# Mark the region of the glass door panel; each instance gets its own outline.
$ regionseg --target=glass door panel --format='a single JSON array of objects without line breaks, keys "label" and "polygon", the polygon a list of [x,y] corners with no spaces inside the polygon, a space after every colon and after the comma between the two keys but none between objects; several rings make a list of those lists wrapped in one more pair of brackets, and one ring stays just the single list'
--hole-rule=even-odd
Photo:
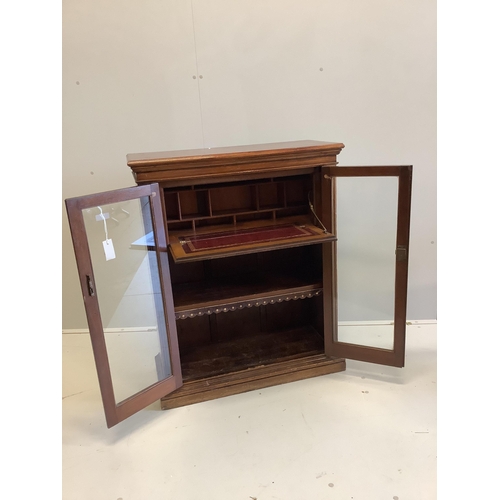
[{"label": "glass door panel", "polygon": [[395,258],[397,219],[398,177],[339,177],[337,181],[337,259],[338,341],[343,342],[393,350],[393,333],[394,309]]},{"label": "glass door panel", "polygon": [[108,425],[113,425],[181,385],[180,365],[166,250],[165,234],[158,185],[133,188],[67,200],[68,211],[94,352]]},{"label": "glass door panel", "polygon": [[[146,246],[133,245],[132,242],[146,236],[152,224],[149,196],[84,209],[83,214],[88,245],[92,261],[95,290],[99,299],[99,306],[116,401],[119,403],[143,389],[171,375],[168,347],[160,344],[160,331],[163,335],[166,330],[156,254]],[[115,256],[108,260],[111,247]]]}]

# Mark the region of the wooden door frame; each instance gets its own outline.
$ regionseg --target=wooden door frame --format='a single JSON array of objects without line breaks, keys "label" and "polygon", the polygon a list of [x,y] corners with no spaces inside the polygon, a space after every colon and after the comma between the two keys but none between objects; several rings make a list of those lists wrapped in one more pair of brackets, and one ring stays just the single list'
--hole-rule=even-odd
[{"label": "wooden door frame", "polygon": [[405,358],[405,345],[408,269],[410,223],[412,166],[365,166],[354,167],[323,166],[322,171],[322,197],[324,222],[328,230],[337,236],[336,197],[336,177],[398,177],[398,205],[395,268],[394,338],[393,350],[338,342],[338,302],[337,279],[337,241],[323,245],[323,277],[324,291],[325,351],[328,356],[345,358],[399,367],[403,367]]},{"label": "wooden door frame", "polygon": [[[182,378],[173,300],[168,262],[166,235],[161,192],[158,184],[149,184],[65,200],[66,204],[77,265],[94,355],[99,384],[108,428],[113,426],[173,391],[182,385]],[[160,283],[162,292],[172,375],[146,388],[117,404],[115,398],[103,327],[101,319],[97,293],[89,293],[88,279],[94,283],[94,276],[82,210],[100,205],[115,203],[139,198],[148,195],[151,203],[151,214],[154,231]]]}]

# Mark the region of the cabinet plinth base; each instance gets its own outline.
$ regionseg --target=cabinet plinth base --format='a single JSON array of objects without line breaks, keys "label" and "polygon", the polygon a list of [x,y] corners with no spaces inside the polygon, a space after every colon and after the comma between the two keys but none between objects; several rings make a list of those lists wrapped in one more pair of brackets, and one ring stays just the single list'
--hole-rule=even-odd
[{"label": "cabinet plinth base", "polygon": [[345,370],[345,360],[341,358],[330,358],[322,354],[316,354],[311,356],[251,368],[229,374],[221,375],[203,379],[185,382],[183,386],[169,395],[161,398],[161,408],[165,410],[200,402],[208,401],[213,399],[286,383]]}]

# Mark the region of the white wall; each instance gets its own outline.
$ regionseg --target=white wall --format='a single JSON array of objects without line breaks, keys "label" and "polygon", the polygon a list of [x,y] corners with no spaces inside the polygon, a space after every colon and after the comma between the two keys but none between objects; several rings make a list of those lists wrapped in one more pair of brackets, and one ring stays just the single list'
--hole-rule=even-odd
[{"label": "white wall", "polygon": [[[126,153],[305,139],[343,142],[346,146],[339,158],[341,165],[372,164],[414,164],[408,319],[435,319],[436,311],[436,1],[402,2],[398,0],[311,0],[307,2],[292,0],[201,0],[89,1],[63,0],[63,198],[132,185],[133,180],[125,160]],[[63,328],[80,328],[86,326],[66,216],[63,214]]]}]

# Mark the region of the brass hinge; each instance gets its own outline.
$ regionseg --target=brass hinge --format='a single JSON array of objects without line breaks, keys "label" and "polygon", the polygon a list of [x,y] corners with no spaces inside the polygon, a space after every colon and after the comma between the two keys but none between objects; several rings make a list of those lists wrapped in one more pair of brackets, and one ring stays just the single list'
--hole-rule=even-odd
[{"label": "brass hinge", "polygon": [[406,246],[397,246],[396,251],[396,260],[397,262],[406,261],[407,259],[407,250]]}]

